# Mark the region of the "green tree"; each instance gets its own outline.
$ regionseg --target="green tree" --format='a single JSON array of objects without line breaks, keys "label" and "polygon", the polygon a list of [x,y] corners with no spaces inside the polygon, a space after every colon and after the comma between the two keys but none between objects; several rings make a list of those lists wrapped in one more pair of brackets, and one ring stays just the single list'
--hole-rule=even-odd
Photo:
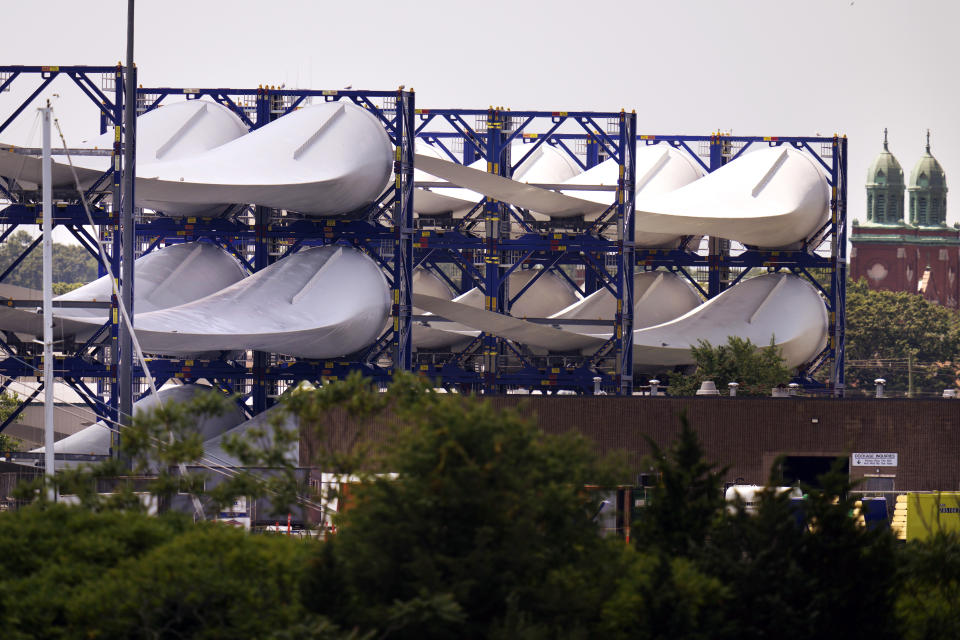
[{"label": "green tree", "polygon": [[54,295],[62,295],[83,286],[87,282],[54,282],[52,285],[52,291]]},{"label": "green tree", "polygon": [[[358,476],[352,507],[337,516],[338,533],[323,543],[256,537],[170,515],[149,519],[132,492],[108,501],[93,498],[90,479],[118,471],[110,467],[71,476],[83,509],[40,503],[0,518],[0,637],[146,637],[402,638],[702,638],[951,637],[955,634],[960,541],[948,535],[898,549],[889,531],[860,528],[853,518],[850,480],[837,469],[819,479],[820,490],[809,487],[799,508],[787,495],[771,490],[761,493],[753,514],[741,502],[727,506],[720,490],[725,471],[708,462],[696,433],[683,418],[678,439],[666,450],[651,442],[652,465],[660,478],[634,528],[634,547],[598,536],[596,506],[585,485],[614,486],[625,479],[620,465],[599,459],[583,439],[542,435],[521,411],[497,411],[481,399],[433,392],[428,384],[404,374],[384,393],[359,376],[287,399],[306,427],[331,439],[312,451],[329,469]],[[187,434],[191,412],[214,412],[221,400],[210,397],[187,409],[170,407],[142,425],[141,437],[127,437],[142,458],[166,464],[195,458],[197,442]],[[335,430],[346,417],[385,419],[398,427],[381,449],[356,449]],[[259,452],[249,442],[233,451],[282,469],[284,437]],[[155,490],[170,490],[165,478]],[[172,446],[161,436],[176,434]]]},{"label": "green tree", "polygon": [[354,625],[394,638],[503,637],[590,637],[611,582],[601,579],[610,566],[610,543],[600,538],[593,517],[598,505],[583,488],[588,484],[609,484],[617,474],[601,463],[581,438],[543,435],[516,410],[497,411],[485,401],[451,394],[437,394],[411,377],[402,377],[390,388],[390,408],[401,426],[380,467],[397,475],[368,477],[357,489],[354,507],[339,516],[339,531],[317,559],[309,592],[317,611],[348,627]]},{"label": "green tree", "polygon": [[15,639],[41,637],[72,637],[69,609],[73,600],[89,583],[123,558],[136,557],[182,531],[187,523],[179,518],[151,518],[135,513],[98,514],[86,510],[57,505],[43,507],[35,506],[0,514],[0,544],[5,551],[0,557],[0,637]]},{"label": "green tree", "polygon": [[[864,529],[850,516],[853,509],[849,478],[838,468],[818,479],[822,489],[804,487],[805,496],[801,506],[793,504],[788,494],[769,489],[760,494],[755,514],[748,514],[742,500],[714,526],[697,559],[700,569],[718,579],[731,590],[725,605],[724,622],[714,637],[742,640],[774,637],[799,640],[817,637],[897,638],[893,613],[893,595],[896,582],[894,541],[888,529]],[[773,472],[769,483],[775,482]]]},{"label": "green tree", "polygon": [[[20,403],[19,399],[15,395],[5,392],[0,392],[0,424],[4,421],[16,410]],[[0,432],[0,451],[19,451],[22,445],[21,440]]]},{"label": "green tree", "polygon": [[602,623],[603,637],[613,640],[626,640],[634,638],[657,639],[712,640],[724,623],[724,610],[730,591],[721,581],[701,571],[692,560],[682,557],[673,557],[657,551],[639,551],[631,547],[625,547],[619,560],[619,567],[622,573],[617,582],[615,591],[603,605]]},{"label": "green tree", "polygon": [[775,347],[772,338],[770,346],[759,348],[748,339],[730,336],[726,345],[714,346],[702,339],[691,351],[697,365],[693,375],[667,374],[670,394],[675,396],[694,395],[704,380],[712,380],[721,392],[727,388],[728,383],[736,381],[739,385],[738,393],[744,395],[769,395],[772,388],[791,380],[791,371],[785,366],[779,350]]},{"label": "green tree", "polygon": [[729,596],[729,590],[723,582],[702,571],[694,560],[707,540],[723,510],[722,477],[725,472],[706,461],[704,450],[696,433],[690,426],[685,413],[680,413],[681,431],[675,442],[665,451],[648,438],[652,452],[647,465],[657,473],[658,482],[647,496],[648,504],[633,527],[635,546],[626,549],[620,559],[614,592],[603,606],[603,630],[610,638],[711,639],[722,625],[724,605]]},{"label": "green tree", "polygon": [[305,560],[314,544],[279,536],[255,536],[220,525],[196,526],[138,556],[125,558],[80,592],[69,603],[68,614],[74,625],[86,630],[87,637],[140,638],[267,638],[274,632],[301,623],[307,615],[301,604],[299,587]]},{"label": "green tree", "polygon": [[253,536],[217,523],[196,524],[176,514],[150,516],[135,510],[94,512],[83,508],[40,504],[0,515],[0,545],[7,551],[0,555],[0,637],[13,640],[32,638],[323,638],[328,640],[354,638],[358,635],[340,632],[334,625],[307,612],[302,604],[300,587],[308,558],[318,543],[279,536]]},{"label": "green tree", "polygon": [[912,373],[914,389],[939,394],[943,389],[956,387],[958,353],[960,349],[960,319],[955,312],[910,293],[872,290],[863,279],[847,287],[846,367],[847,385],[866,390],[873,390],[875,378],[884,378],[890,391],[904,392],[908,390],[908,375]]},{"label": "green tree", "polygon": [[715,521],[720,515],[724,506],[722,478],[726,470],[717,471],[713,465],[706,461],[704,450],[695,431],[691,428],[685,414],[680,415],[681,431],[678,438],[666,453],[656,443],[648,439],[651,449],[650,464],[657,473],[659,480],[649,496],[649,504],[635,530],[635,539],[641,547],[656,547],[670,556],[689,556],[703,545]]},{"label": "green tree", "polygon": [[[89,282],[97,278],[98,262],[83,246],[53,243],[53,275],[54,283],[76,284]],[[39,245],[33,249],[4,281],[4,283],[36,289],[42,288],[42,253]],[[10,235],[0,246],[0,273],[6,270],[35,240],[24,230],[19,230]]]},{"label": "green tree", "polygon": [[898,574],[900,579],[895,608],[902,639],[919,640],[960,637],[960,618],[956,615],[960,607],[960,539],[956,535],[940,532],[926,540],[908,542],[899,552]]}]

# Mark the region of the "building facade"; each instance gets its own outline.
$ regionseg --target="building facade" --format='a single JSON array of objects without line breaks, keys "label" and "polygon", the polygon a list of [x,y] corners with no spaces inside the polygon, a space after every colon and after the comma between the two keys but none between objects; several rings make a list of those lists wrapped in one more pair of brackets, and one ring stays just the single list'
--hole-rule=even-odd
[{"label": "building facade", "polygon": [[[765,485],[778,461],[801,463],[797,479],[814,484],[818,471],[812,463],[819,461],[827,467],[837,458],[847,458],[849,477],[875,485],[882,480],[886,491],[960,491],[960,401],[944,399],[837,399],[818,397],[694,397],[528,396],[506,395],[484,399],[497,410],[517,409],[547,434],[576,433],[590,441],[600,455],[626,451],[628,466],[635,475],[651,471],[649,439],[667,450],[681,432],[681,415],[685,415],[702,443],[708,460],[725,469],[726,481]],[[303,432],[300,445],[301,466],[309,466],[318,451],[350,451],[359,438],[376,449],[392,441],[401,420],[390,411],[359,421],[350,419],[339,407],[329,413],[323,438],[312,432]],[[893,454],[893,464],[879,466],[858,464],[854,454]],[[787,477],[775,481],[792,484]]]},{"label": "building facade", "polygon": [[950,308],[957,308],[960,303],[960,228],[946,224],[947,190],[945,172],[931,153],[929,131],[925,152],[914,167],[906,184],[902,167],[890,151],[885,129],[883,150],[869,167],[866,184],[867,198],[866,222],[854,219],[850,237],[852,243],[850,273],[855,280],[865,278],[871,288],[916,293],[931,301]]}]

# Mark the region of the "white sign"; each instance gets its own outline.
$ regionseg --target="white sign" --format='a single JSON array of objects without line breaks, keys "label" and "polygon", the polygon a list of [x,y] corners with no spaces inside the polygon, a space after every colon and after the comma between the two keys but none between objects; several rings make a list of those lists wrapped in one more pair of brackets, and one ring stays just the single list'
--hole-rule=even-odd
[{"label": "white sign", "polygon": [[878,467],[894,467],[898,466],[898,453],[852,453],[852,466]]}]

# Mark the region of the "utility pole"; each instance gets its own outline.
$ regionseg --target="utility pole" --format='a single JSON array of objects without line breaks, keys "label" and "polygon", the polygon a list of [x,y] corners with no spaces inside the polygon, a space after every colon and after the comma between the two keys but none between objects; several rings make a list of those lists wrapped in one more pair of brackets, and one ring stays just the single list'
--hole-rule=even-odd
[{"label": "utility pole", "polygon": [[913,376],[913,350],[908,351],[907,366],[908,364],[908,386],[907,397],[912,398],[914,393]]},{"label": "utility pole", "polygon": [[[134,42],[134,0],[128,0],[126,68],[124,78],[124,146],[121,225],[121,303],[132,323],[134,315],[133,302],[133,271],[135,242],[134,217],[134,193],[136,134],[136,71],[133,58]],[[132,334],[126,323],[121,323],[119,329],[119,343],[120,359],[118,365],[118,419],[121,425],[128,426],[132,423]]]},{"label": "utility pole", "polygon": [[51,107],[48,99],[47,106],[39,109],[42,117],[42,282],[43,308],[43,386],[45,394],[44,399],[44,453],[46,478],[49,483],[48,498],[52,501],[56,501],[56,491],[54,483],[55,469],[54,428],[54,375],[53,338],[52,289],[52,166],[51,147]]}]

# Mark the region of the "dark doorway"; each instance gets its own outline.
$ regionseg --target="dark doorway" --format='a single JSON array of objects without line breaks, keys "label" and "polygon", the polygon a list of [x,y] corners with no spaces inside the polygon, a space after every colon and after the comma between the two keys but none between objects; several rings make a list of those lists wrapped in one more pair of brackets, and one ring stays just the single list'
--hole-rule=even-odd
[{"label": "dark doorway", "polygon": [[845,457],[825,456],[786,456],[781,467],[782,486],[791,486],[799,482],[815,488],[822,488],[818,478],[829,471],[838,459],[842,462],[841,471],[845,474],[849,474],[849,459]]}]

